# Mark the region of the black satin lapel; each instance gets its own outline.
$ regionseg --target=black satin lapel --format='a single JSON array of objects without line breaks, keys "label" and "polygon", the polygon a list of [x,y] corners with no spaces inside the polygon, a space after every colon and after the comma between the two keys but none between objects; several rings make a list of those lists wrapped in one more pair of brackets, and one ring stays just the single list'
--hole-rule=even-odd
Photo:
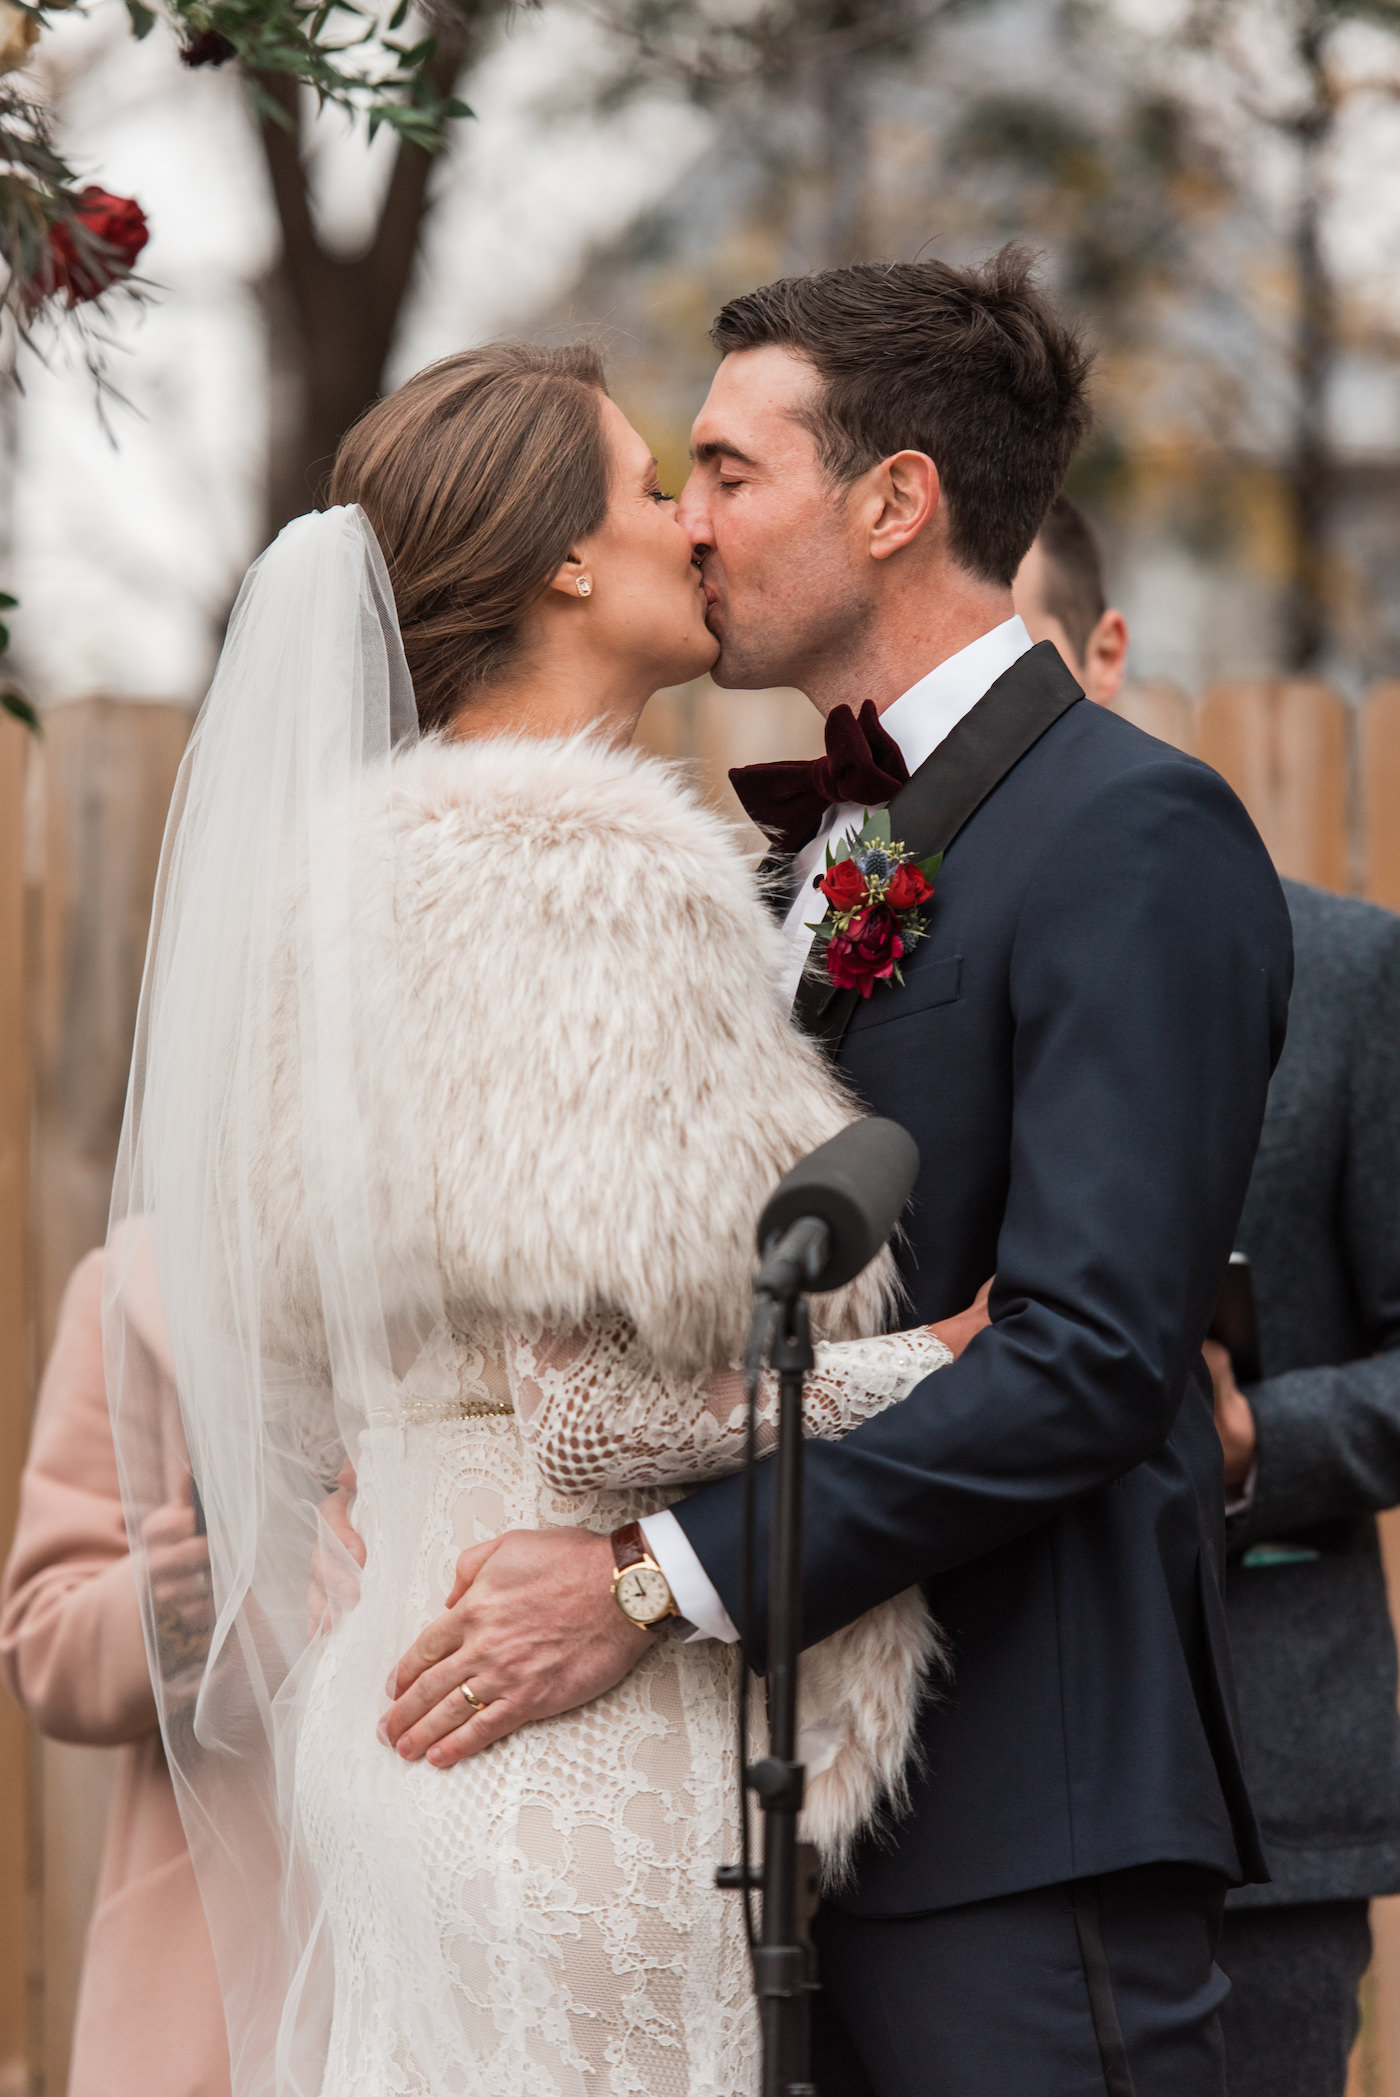
[{"label": "black satin lapel", "polygon": [[[891,834],[918,860],[948,850],[967,821],[1057,719],[1085,696],[1051,642],[1041,642],[1019,658],[959,722],[890,803]],[[861,1001],[858,991],[837,991],[822,973],[805,973],[793,1004],[793,1017],[834,1056]],[[898,987],[876,986],[873,997],[898,996]]]},{"label": "black satin lapel", "polygon": [[[804,1029],[820,1038],[820,1015],[838,994],[823,971],[812,966],[811,955],[795,994],[792,1008],[793,1016]],[[825,907],[825,899],[813,887],[811,891],[812,905],[809,921],[815,923]],[[790,892],[795,895],[795,887]]]},{"label": "black satin lapel", "polygon": [[917,859],[948,850],[966,822],[1056,720],[1085,695],[1051,642],[1041,642],[1019,658],[955,726],[890,804],[891,832]]},{"label": "black satin lapel", "polygon": [[792,1007],[792,1016],[802,1028],[819,1039],[823,1038],[822,1017],[830,1006],[840,995],[823,972],[810,961],[799,983]]},{"label": "black satin lapel", "polygon": [[820,973],[813,972],[804,975],[793,1005],[793,1018],[834,1056],[846,1029],[860,1002],[860,993],[855,990],[838,990]]}]

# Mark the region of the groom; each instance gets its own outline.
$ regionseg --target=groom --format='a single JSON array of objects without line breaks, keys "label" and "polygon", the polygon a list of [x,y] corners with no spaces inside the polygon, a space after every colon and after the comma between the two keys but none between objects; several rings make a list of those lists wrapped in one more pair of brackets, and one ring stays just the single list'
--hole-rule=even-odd
[{"label": "groom", "polygon": [[[1030,646],[1009,589],[1086,425],[1086,355],[1032,283],[1026,257],[1008,249],[980,269],[859,266],[767,286],[726,306],[713,332],[724,359],[694,429],[694,468],[680,506],[704,571],[722,686],[799,685],[828,720],[828,764],[751,770],[736,783],[784,847],[793,987],[809,947],[822,842],[881,801],[915,857],[946,848],[925,942],[865,998],[808,971],[797,1009],[871,1109],[908,1127],[923,1159],[900,1264],[918,1320],[957,1312],[993,1270],[992,1325],[902,1404],[807,1455],[805,1635],[816,1640],[917,1581],[955,1649],[952,1682],[927,1703],[913,1809],[818,1920],[826,2021],[815,2055],[822,2088],[900,2097],[1217,2097],[1223,2086],[1214,1949],[1226,1885],[1263,1872],[1239,1762],[1221,1600],[1223,1476],[1201,1343],[1239,1215],[1285,1016],[1291,964],[1287,911],[1265,850],[1218,776],[1086,701],[1051,645]],[[404,1753],[450,1760],[609,1687],[658,1634],[627,1623],[614,1600],[609,1538],[520,1531],[463,1556],[464,1595],[400,1664],[389,1731]],[[645,1523],[647,1551],[698,1634],[732,1638],[738,1603],[740,1488],[726,1479]],[[462,1724],[464,1676],[485,1707]]]}]

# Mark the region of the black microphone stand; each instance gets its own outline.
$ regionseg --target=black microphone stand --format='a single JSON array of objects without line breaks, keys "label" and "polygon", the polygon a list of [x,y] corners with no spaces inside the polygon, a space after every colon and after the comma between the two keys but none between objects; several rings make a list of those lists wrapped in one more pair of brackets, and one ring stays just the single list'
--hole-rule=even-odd
[{"label": "black microphone stand", "polygon": [[[770,1747],[766,1757],[748,1766],[748,1667],[741,1668],[738,1704],[739,1762],[743,1777],[740,1864],[719,1867],[717,1885],[742,1891],[761,2024],[763,2097],[818,2097],[811,2075],[810,2008],[817,1977],[809,1927],[819,1902],[818,1858],[814,1847],[797,1840],[806,1773],[797,1755],[798,1656],[803,1642],[803,1388],[814,1361],[806,1294],[842,1287],[861,1271],[891,1234],[918,1175],[918,1151],[907,1132],[891,1121],[868,1117],[854,1122],[793,1166],[773,1192],[758,1223],[761,1266],[755,1281],[755,1310],[745,1357],[749,1426],[744,1488],[741,1615],[745,1660],[752,1649],[756,1478],[756,1396],[766,1350],[778,1375],[779,1400],[770,1545],[767,1697]],[[761,1873],[750,1868],[748,1791],[759,1798],[765,1832]],[[751,1895],[762,1886],[761,1928],[752,1927]]]},{"label": "black microphone stand", "polygon": [[[805,1381],[814,1359],[805,1290],[821,1269],[828,1240],[824,1225],[803,1222],[784,1237],[782,1254],[765,1262],[751,1343],[751,1369],[758,1372],[765,1338],[772,1332],[771,1365],[778,1373],[779,1399],[770,1546],[767,1694],[769,1754],[745,1769],[744,1782],[760,1801],[763,1824],[761,1927],[751,1953],[761,2029],[763,2097],[817,2097],[810,2066],[810,1998],[815,1986],[815,1955],[808,1929],[820,1896],[816,1848],[797,1839],[806,1771],[796,1759],[799,1650],[802,1640],[803,1458],[802,1410]],[[720,1868],[718,1884],[733,1888],[754,1882],[743,1866]]]}]

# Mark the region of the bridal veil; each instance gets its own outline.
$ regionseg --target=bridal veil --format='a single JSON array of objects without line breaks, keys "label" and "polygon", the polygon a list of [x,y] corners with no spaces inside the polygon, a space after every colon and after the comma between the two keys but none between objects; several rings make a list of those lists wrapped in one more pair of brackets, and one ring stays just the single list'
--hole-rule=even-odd
[{"label": "bridal veil", "polygon": [[[395,1022],[391,889],[353,851],[347,808],[390,792],[390,753],[418,730],[385,562],[362,510],[345,506],[292,522],[249,571],[177,782],[161,860],[112,1207],[104,1290],[104,1337],[116,1443],[163,1736],[210,1923],[234,2047],[234,2097],[316,2097],[324,2053],[329,1983],[315,1892],[297,1862],[288,1766],[299,1690],[309,1669],[313,1624],[354,1598],[356,1570],[318,1519],[344,1453],[369,1415],[393,1419],[404,1373],[429,1343],[441,1315],[419,1273],[411,1301],[395,1289],[375,1233],[361,1110],[369,1025],[378,1069]],[[258,1184],[268,1086],[291,1087],[299,1108],[279,1124],[307,1199],[320,1330],[270,1334],[268,1272],[279,1256]],[[191,1506],[208,1533],[209,1574],[174,1579],[154,1539],[171,1507]],[[370,952],[381,975],[369,997],[358,977]],[[307,1595],[314,1560],[328,1601]]]}]

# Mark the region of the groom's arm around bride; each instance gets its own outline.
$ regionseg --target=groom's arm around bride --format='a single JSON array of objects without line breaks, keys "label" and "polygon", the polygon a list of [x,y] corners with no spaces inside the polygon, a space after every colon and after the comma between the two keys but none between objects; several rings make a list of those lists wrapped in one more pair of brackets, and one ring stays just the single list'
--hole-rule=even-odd
[{"label": "groom's arm around bride", "polygon": [[[1011,252],[975,272],[930,263],[829,272],[735,300],[716,325],[724,360],[695,430],[696,468],[683,503],[710,590],[722,685],[800,685],[824,714],[873,699],[912,776],[891,805],[894,836],[931,851],[958,779],[983,766],[984,796],[959,812],[922,943],[866,1000],[805,993],[801,1002],[865,1103],[910,1128],[923,1158],[901,1269],[918,1320],[948,1316],[995,1270],[991,1325],[952,1366],[840,1442],[811,1443],[807,1463],[805,1636],[814,1641],[918,1581],[954,1647],[952,1686],[923,1715],[924,1768],[892,1844],[861,1855],[854,1886],[822,1920],[824,1982],[870,2086],[884,2093],[1044,2097],[1090,2088],[1190,2097],[1221,2089],[1213,1944],[1225,1885],[1262,1869],[1239,1765],[1220,1588],[1223,1536],[1222,1466],[1200,1346],[1244,1198],[1271,1070],[1282,1043],[1290,969],[1288,916],[1268,858],[1242,809],[1216,775],[1084,701],[1052,647],[1030,649],[1008,589],[1083,431],[1086,358]],[[544,1709],[544,1693],[511,1676],[511,1652],[544,1620],[575,1702],[600,1692],[635,1656],[612,1603],[606,1539],[507,1538],[459,1605],[456,1635],[506,1710],[463,1729],[466,1752]],[[737,1617],[741,1491],[727,1479],[675,1507],[693,1579]],[[412,1717],[420,1650],[400,1670],[398,1728]]]}]

